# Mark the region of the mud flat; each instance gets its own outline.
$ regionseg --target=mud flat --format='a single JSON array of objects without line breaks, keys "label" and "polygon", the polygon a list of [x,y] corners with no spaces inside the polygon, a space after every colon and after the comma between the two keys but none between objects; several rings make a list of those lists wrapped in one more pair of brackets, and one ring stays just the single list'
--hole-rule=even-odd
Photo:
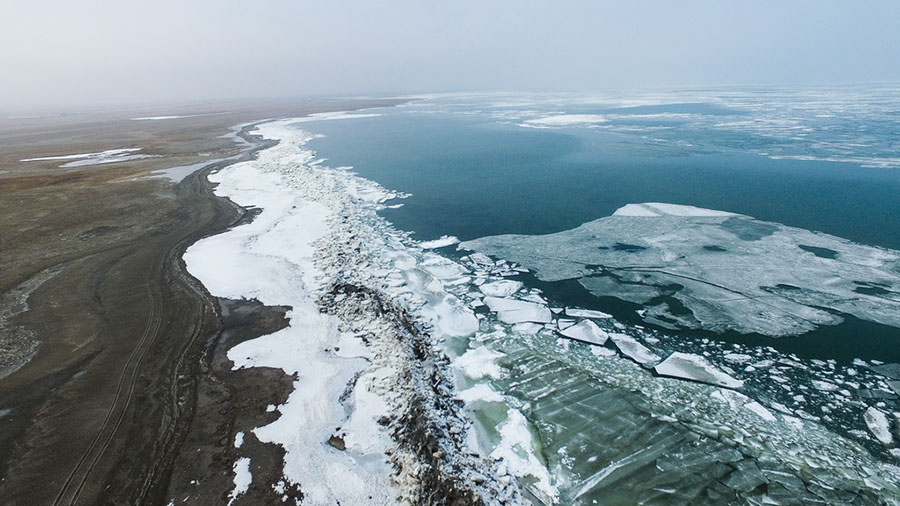
[{"label": "mud flat", "polygon": [[[194,504],[221,504],[232,486],[232,462],[221,456],[231,449],[231,428],[245,417],[252,426],[272,416],[255,404],[277,404],[288,392],[281,375],[255,369],[249,374],[223,366],[225,349],[232,344],[284,326],[283,308],[263,308],[257,304],[214,299],[184,270],[181,254],[190,243],[252,217],[252,213],[213,195],[205,174],[242,158],[250,158],[262,144],[245,133],[238,137],[234,126],[268,118],[393,104],[389,101],[313,101],[288,104],[222,104],[190,108],[105,112],[0,121],[0,349],[0,504],[165,504],[173,492],[208,474],[202,496],[194,495]],[[146,157],[61,166],[92,157],[67,157],[127,148]],[[186,165],[199,169],[182,179],[153,172]],[[279,459],[274,446],[254,460]],[[249,399],[242,392],[266,393]]]}]

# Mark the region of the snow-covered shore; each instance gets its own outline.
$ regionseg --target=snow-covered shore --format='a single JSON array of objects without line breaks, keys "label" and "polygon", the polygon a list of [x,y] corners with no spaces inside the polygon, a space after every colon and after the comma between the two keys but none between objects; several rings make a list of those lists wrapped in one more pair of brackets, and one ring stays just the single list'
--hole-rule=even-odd
[{"label": "snow-covered shore", "polygon": [[294,390],[286,403],[276,407],[281,415],[274,423],[252,430],[260,441],[281,445],[286,450],[283,479],[302,488],[305,504],[379,504],[419,502],[424,492],[456,495],[471,502],[518,499],[517,480],[496,469],[497,464],[472,452],[467,439],[467,424],[448,373],[448,360],[433,345],[440,336],[467,336],[479,329],[475,313],[442,289],[425,268],[435,269],[437,255],[428,254],[374,213],[389,200],[401,197],[347,171],[318,166],[314,153],[301,147],[313,136],[289,125],[296,121],[286,120],[258,125],[256,133],[280,143],[259,153],[257,159],[235,164],[209,176],[217,184],[216,193],[244,207],[261,209],[253,221],[194,244],[183,256],[189,270],[215,297],[256,299],[269,306],[290,306],[288,328],[235,346],[227,353],[236,368],[275,367],[294,377]]}]

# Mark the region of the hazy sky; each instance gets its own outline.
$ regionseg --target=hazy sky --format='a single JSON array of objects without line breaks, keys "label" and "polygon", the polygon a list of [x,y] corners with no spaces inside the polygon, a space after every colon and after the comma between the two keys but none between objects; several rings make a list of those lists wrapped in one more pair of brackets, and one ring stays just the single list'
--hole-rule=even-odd
[{"label": "hazy sky", "polygon": [[900,81],[900,1],[762,0],[601,1],[423,0],[262,0],[258,1],[204,0],[0,0],[0,107],[8,109],[35,106],[256,97],[288,97],[315,94],[395,94],[415,92],[470,90],[587,90],[678,86],[819,84]]}]

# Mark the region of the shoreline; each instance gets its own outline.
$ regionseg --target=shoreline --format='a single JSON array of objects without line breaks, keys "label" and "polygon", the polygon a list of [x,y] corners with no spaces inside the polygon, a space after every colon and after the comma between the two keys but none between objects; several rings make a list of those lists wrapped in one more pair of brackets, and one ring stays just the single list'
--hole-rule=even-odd
[{"label": "shoreline", "polygon": [[[185,436],[185,419],[198,397],[193,384],[203,374],[198,359],[217,324],[217,302],[201,295],[181,271],[179,248],[233,225],[239,210],[213,194],[203,175],[214,167],[198,171],[178,185],[149,175],[186,159],[185,149],[225,154],[234,141],[217,137],[228,128],[214,126],[228,118],[187,120],[179,125],[121,126],[78,124],[48,142],[37,133],[17,134],[2,142],[43,142],[61,152],[89,152],[97,149],[64,148],[77,136],[94,135],[100,144],[135,130],[150,145],[173,146],[166,157],[60,170],[9,162],[0,176],[0,190],[7,196],[5,209],[18,202],[0,231],[5,237],[0,290],[5,294],[36,272],[50,268],[59,269],[27,298],[29,308],[5,322],[33,333],[38,347],[30,361],[0,381],[0,453],[2,457],[0,497],[5,504],[86,504],[100,500],[138,504],[162,504],[160,487],[171,481],[173,457]],[[330,109],[326,103],[294,106],[309,113]],[[391,104],[343,102],[335,105],[340,109]],[[240,116],[271,117],[265,110]],[[35,479],[48,485],[35,491]],[[272,314],[269,325],[277,324],[277,314]],[[32,195],[30,200],[20,200],[19,195]],[[40,211],[29,215],[32,205]]]},{"label": "shoreline", "polygon": [[[286,484],[294,485],[313,503],[331,500],[380,502],[397,499],[412,503],[492,504],[501,498],[520,502],[514,480],[498,481],[495,467],[472,454],[466,443],[467,420],[461,413],[448,372],[449,359],[434,348],[421,323],[379,293],[378,281],[363,269],[351,247],[368,228],[354,228],[354,208],[369,214],[382,202],[396,196],[372,185],[365,187],[358,181],[341,183],[322,172],[316,187],[350,184],[357,196],[313,191],[319,197],[285,197],[272,186],[275,176],[250,166],[234,166],[228,176],[218,175],[218,195],[261,210],[255,220],[231,231],[210,238],[211,244],[196,243],[184,256],[189,269],[214,295],[252,298],[291,308],[286,316],[293,321],[287,328],[231,348],[227,356],[235,361],[233,371],[280,368],[295,381],[290,400],[274,407],[282,416],[268,424],[243,430],[241,449],[250,434],[286,449],[284,481],[260,484],[252,471],[249,489],[284,489]],[[301,224],[318,232],[299,232],[287,242],[292,253],[280,276],[295,280],[283,288],[266,286],[265,273],[271,272],[266,259],[246,256],[230,244],[252,244],[271,255],[269,233],[277,227],[281,238],[288,234],[285,223]],[[296,410],[321,403],[341,405],[350,413],[343,416],[329,408],[315,419]],[[289,156],[286,162],[262,152],[256,166],[298,163]],[[351,485],[359,474],[389,481],[382,485]],[[317,460],[318,466],[333,471],[320,476],[296,458]],[[334,475],[342,475],[342,492],[318,482],[334,479]],[[390,454],[386,468],[371,461],[377,454]],[[231,496],[235,504],[252,503],[247,493]],[[245,183],[233,178],[249,178],[248,195],[234,192]],[[337,198],[330,213],[314,206]],[[353,336],[368,333],[373,336],[355,344]],[[295,170],[306,171],[314,164],[299,163]],[[204,265],[213,258],[200,252],[215,251],[214,265]],[[291,433],[298,424],[304,426],[303,435]],[[306,370],[317,370],[322,378],[307,376]],[[308,346],[324,347],[324,351],[303,351]],[[250,277],[238,271],[252,264]],[[299,293],[282,298],[286,287]],[[327,220],[331,225],[317,224],[317,220]],[[258,468],[250,457],[250,470]],[[297,149],[289,144],[283,150]]]},{"label": "shoreline", "polygon": [[[546,395],[509,402],[507,386],[492,381],[507,375],[494,350],[509,351],[510,361],[532,356],[529,367],[559,367],[563,360],[581,366],[585,380],[640,405],[666,406],[665,394],[694,399],[709,386],[656,378],[619,356],[615,349],[555,342],[567,355],[561,360],[530,334],[559,331],[554,323],[501,325],[509,302],[534,308],[551,303],[538,292],[506,279],[520,267],[473,254],[454,261],[428,250],[456,242],[450,238],[420,243],[376,214],[403,196],[344,169],[324,167],[304,145],[310,133],[285,127],[298,119],[243,123],[237,136],[252,145],[240,159],[208,164],[179,184],[164,184],[183,202],[218,210],[219,227],[198,230],[162,247],[166,253],[144,252],[161,267],[121,269],[112,259],[93,275],[77,274],[99,286],[125,272],[152,274],[122,302],[122,292],[95,290],[98,307],[150,307],[146,335],[123,361],[124,398],[113,402],[106,415],[116,426],[102,425],[93,442],[57,496],[57,503],[83,503],[86,497],[113,502],[159,504],[190,499],[239,505],[299,500],[318,504],[324,496],[310,462],[324,462],[325,475],[343,476],[332,464],[360,470],[361,484],[377,478],[380,503],[397,498],[414,503],[435,503],[554,502],[560,459],[553,446],[538,448],[549,435],[528,424]],[[731,432],[747,430],[746,424],[718,414],[684,415],[658,417],[676,429],[664,429],[675,438],[694,437],[744,453],[742,465],[754,465],[755,443]],[[506,402],[507,421],[489,429],[502,431],[504,441],[480,442],[483,421],[471,413],[472,403]],[[97,369],[90,360],[116,364],[101,347],[88,360],[59,374],[63,388],[114,369]],[[739,408],[749,400],[737,392],[716,391],[699,405],[700,411]],[[207,274],[192,272],[184,253],[204,241],[215,241]],[[8,482],[5,468],[0,493],[14,504],[31,502],[21,474]],[[284,284],[276,290],[232,283],[224,266],[253,282],[272,275]],[[336,484],[351,502],[374,502],[368,487],[353,486],[346,480]],[[239,257],[231,264],[220,264],[237,238],[263,257]],[[305,401],[331,403],[326,417],[302,418]],[[52,450],[61,446],[42,439],[61,431],[45,420],[33,440]],[[36,290],[34,309],[40,310],[45,291],[60,292],[55,278]],[[510,349],[486,347],[503,334],[526,345]],[[775,413],[796,425],[783,441],[797,443],[794,433],[808,428],[802,420]],[[0,402],[0,420],[7,422],[28,411],[17,405],[11,415]],[[242,164],[256,167],[231,182],[224,179]],[[125,259],[141,250],[134,245],[113,252]],[[828,434],[816,428],[809,441],[824,443]],[[33,469],[50,466],[31,456],[24,460]],[[846,457],[843,448],[823,459],[831,471],[829,458]],[[101,490],[103,483],[121,484],[121,490]],[[154,314],[160,308],[171,313],[169,319]],[[338,111],[335,117],[366,117]],[[240,193],[255,189],[259,200]],[[142,318],[130,315],[138,332]],[[292,346],[284,347],[285,337],[297,338]],[[83,432],[95,430],[86,417]],[[56,467],[66,468],[64,451]],[[50,409],[67,406],[57,398]],[[159,186],[145,178],[141,187]],[[469,276],[480,282],[467,289]],[[593,487],[588,480],[578,497]],[[572,313],[571,321],[591,315]],[[22,468],[9,457],[6,466]],[[192,223],[190,212],[178,218]],[[71,421],[56,415],[50,422]]]},{"label": "shoreline", "polygon": [[[388,200],[400,196],[354,175],[346,169],[332,169],[320,166],[312,152],[300,148],[304,153],[301,161],[286,159],[280,164],[276,163],[267,171],[283,175],[285,188],[270,191],[285,191],[289,193],[292,188],[305,198],[318,202],[335,203],[339,215],[330,231],[345,231],[331,236],[318,236],[309,239],[309,243],[319,244],[315,248],[324,248],[316,260],[315,268],[323,270],[327,278],[341,280],[341,284],[324,286],[325,293],[329,293],[329,287],[343,286],[334,299],[345,305],[349,304],[346,291],[371,302],[370,295],[356,295],[363,291],[356,287],[379,286],[388,299],[405,307],[411,307],[413,312],[426,323],[427,332],[446,337],[463,336],[472,331],[462,320],[454,320],[452,310],[459,301],[453,302],[439,286],[458,287],[461,276],[474,275],[483,281],[499,279],[516,271],[516,266],[472,255],[462,259],[463,266],[433,253],[422,252],[423,243],[410,239],[409,234],[395,229],[383,219],[375,215],[376,211],[389,205]],[[827,432],[798,418],[779,414],[785,420],[758,434],[762,440],[747,432],[754,421],[734,419],[741,416],[740,408],[747,403],[746,409],[763,419],[774,422],[776,418],[764,408],[756,405],[740,393],[725,389],[720,391],[704,384],[672,379],[646,377],[647,371],[623,358],[614,358],[616,352],[608,347],[603,349],[590,348],[587,358],[582,357],[582,348],[564,360],[577,362],[586,369],[580,374],[586,375],[591,383],[607,383],[606,387],[628,389],[620,394],[632,400],[623,404],[622,408],[633,402],[635,406],[653,403],[655,410],[666,405],[666,397],[671,395],[696,400],[702,396],[700,417],[692,417],[680,412],[677,417],[658,415],[652,416],[653,429],[669,434],[673,443],[686,444],[698,437],[709,447],[735,453],[741,461],[741,466],[755,466],[756,457],[754,452],[766,451],[765,437],[774,437],[788,448],[798,443],[808,448],[810,444],[819,445],[830,439]],[[873,487],[854,484],[858,479],[881,480],[890,468],[874,463],[881,470],[870,476],[871,470],[863,469],[862,476],[857,476],[855,467],[869,460],[863,454],[847,459],[861,449],[839,438],[828,444],[829,455],[816,457],[828,468],[819,476],[802,471],[802,462],[793,458],[776,466],[781,475],[790,472],[796,482],[818,487],[819,479],[831,480],[843,472],[853,473],[853,478],[848,474],[839,485],[843,493],[871,494]],[[472,342],[467,352],[453,361],[456,369],[462,368],[469,380],[458,386],[460,392],[447,391],[446,398],[459,403],[464,397],[466,405],[471,400],[493,403],[500,394],[478,379],[492,375],[498,364],[487,364],[482,360],[491,358],[493,352],[478,343]],[[524,485],[524,491],[539,496],[528,499],[548,503],[554,501],[553,495],[534,487],[540,484],[538,465],[547,466],[536,459],[517,462],[520,467],[517,476],[518,481],[530,476]],[[500,427],[501,432],[516,431],[516,442],[510,444],[527,445],[522,438],[522,434],[528,434],[527,421],[520,412],[510,409],[509,421]],[[514,463],[517,457],[511,448],[490,450],[491,457],[499,461],[506,460]],[[541,325],[515,323],[513,333],[532,333],[546,327]],[[531,308],[538,299],[548,303],[532,290],[527,295],[519,294],[516,304],[527,303]],[[281,130],[275,136],[302,146],[303,141],[296,132],[292,134]],[[634,339],[620,333],[611,337],[619,350]],[[487,296],[483,301],[499,307],[490,309],[499,313],[502,322],[504,309],[499,303],[503,300]],[[428,354],[419,353],[419,360],[413,360],[410,364],[442,364],[442,359],[427,360]],[[491,282],[491,295],[509,296],[505,287]],[[570,491],[581,497],[597,485],[591,478],[580,491]],[[615,376],[604,381],[602,372],[596,369],[601,366],[612,367],[617,371],[609,371]],[[243,364],[249,366],[267,364],[248,358]],[[531,340],[522,334],[518,339],[532,346]],[[765,458],[783,454],[783,449],[769,449],[775,453]],[[541,351],[543,345],[535,342],[533,352]],[[349,310],[344,320],[352,319],[355,313]],[[547,366],[560,367],[549,357]],[[470,300],[472,291],[467,295],[460,295],[461,299]],[[788,432],[776,436],[780,427]],[[326,303],[326,312],[336,304]],[[454,289],[456,294],[463,293],[466,289]],[[556,344],[568,352],[568,345]],[[838,456],[842,464],[833,467]],[[350,325],[350,329],[357,333],[360,329]],[[494,325],[496,332],[501,333],[498,326]],[[635,396],[640,391],[645,397]],[[444,457],[443,452],[432,452]],[[437,368],[445,370],[446,364]],[[442,381],[432,381],[439,386]],[[448,299],[451,303],[442,305]],[[486,296],[488,291],[481,290]]]}]

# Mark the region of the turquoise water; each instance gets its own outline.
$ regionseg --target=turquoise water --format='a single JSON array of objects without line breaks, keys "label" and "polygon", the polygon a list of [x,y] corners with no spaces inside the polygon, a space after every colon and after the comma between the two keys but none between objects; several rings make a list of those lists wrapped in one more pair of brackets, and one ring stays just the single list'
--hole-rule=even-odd
[{"label": "turquoise water", "polygon": [[[359,174],[392,189],[412,194],[400,208],[381,211],[384,217],[423,240],[450,234],[465,240],[496,234],[545,234],[570,229],[588,221],[611,215],[616,209],[634,202],[666,202],[741,213],[763,220],[826,233],[870,245],[900,250],[900,168],[861,165],[893,163],[885,147],[897,144],[900,131],[900,100],[873,118],[859,117],[862,113],[844,118],[826,117],[832,109],[850,107],[833,96],[827,107],[797,100],[801,120],[810,123],[804,137],[797,137],[797,128],[765,129],[766,93],[742,95],[736,107],[722,104],[728,97],[712,101],[617,108],[598,106],[552,104],[508,109],[485,106],[484,101],[438,101],[430,107],[386,108],[379,117],[314,123],[314,131],[325,136],[308,144],[334,166],[352,166]],[[806,358],[835,359],[847,364],[855,358],[900,362],[900,329],[849,318],[842,325],[826,326],[798,337],[777,339],[733,333],[714,334],[700,330],[675,331],[686,338],[705,338],[774,348]],[[621,321],[638,325],[637,306],[611,297],[595,298],[575,282],[543,283],[528,274],[520,277],[558,303],[597,308],[613,314]],[[526,128],[521,117],[540,117],[561,112],[612,117],[601,124],[549,129]],[[831,144],[851,161],[776,159],[761,153],[802,156],[818,152],[821,158],[840,158],[834,153],[820,151]],[[733,130],[720,126],[724,123],[745,123],[755,118],[765,126],[755,130]],[[856,94],[844,98],[859,103]]]},{"label": "turquoise water", "polygon": [[[825,232],[866,244],[900,249],[900,171],[862,167],[854,163],[772,159],[738,149],[719,148],[718,152],[694,152],[676,149],[660,150],[658,145],[637,137],[603,131],[537,130],[466,117],[423,115],[391,112],[383,117],[316,123],[315,131],[326,136],[309,144],[334,165],[351,165],[361,175],[391,188],[413,194],[402,208],[385,210],[382,214],[400,227],[427,239],[450,233],[464,240],[500,233],[541,234],[560,231],[606,216],[627,203],[657,201],[731,211],[792,226]],[[758,145],[766,140],[747,135],[744,144]]]}]

